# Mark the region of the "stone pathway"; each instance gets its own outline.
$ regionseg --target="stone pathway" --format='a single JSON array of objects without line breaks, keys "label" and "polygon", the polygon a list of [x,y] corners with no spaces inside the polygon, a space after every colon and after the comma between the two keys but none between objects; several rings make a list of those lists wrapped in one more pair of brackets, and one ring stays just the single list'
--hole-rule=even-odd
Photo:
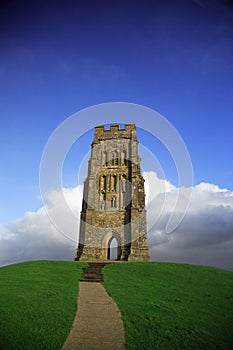
[{"label": "stone pathway", "polygon": [[[107,293],[103,286],[99,283],[91,280],[90,276],[92,273],[93,279],[101,279],[96,272],[95,268],[99,269],[99,273],[101,274],[101,269],[98,265],[94,268],[93,263],[89,263],[90,269],[88,273],[84,268],[83,275],[83,281],[79,283],[78,310],[72,328],[61,350],[121,350],[125,349],[125,340],[123,323],[120,312],[116,304],[113,300]],[[86,275],[88,282],[84,282],[86,280],[85,275]]]}]

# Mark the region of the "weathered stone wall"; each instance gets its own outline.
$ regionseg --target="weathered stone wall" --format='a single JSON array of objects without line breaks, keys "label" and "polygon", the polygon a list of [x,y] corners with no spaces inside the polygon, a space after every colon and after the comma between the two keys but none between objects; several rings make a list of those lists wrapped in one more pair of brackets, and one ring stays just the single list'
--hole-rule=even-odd
[{"label": "weathered stone wall", "polygon": [[120,129],[119,125],[111,125],[110,130],[106,130],[104,126],[99,126],[95,128],[94,139],[92,147],[91,155],[88,166],[88,176],[84,183],[84,195],[81,215],[80,228],[79,244],[75,260],[105,260],[109,258],[109,243],[113,237],[117,240],[119,248],[118,258],[122,260],[139,261],[145,261],[149,260],[147,240],[144,184],[144,180],[140,172],[140,159],[138,153],[138,142],[136,136],[136,128],[134,124],[125,124],[124,129]]}]

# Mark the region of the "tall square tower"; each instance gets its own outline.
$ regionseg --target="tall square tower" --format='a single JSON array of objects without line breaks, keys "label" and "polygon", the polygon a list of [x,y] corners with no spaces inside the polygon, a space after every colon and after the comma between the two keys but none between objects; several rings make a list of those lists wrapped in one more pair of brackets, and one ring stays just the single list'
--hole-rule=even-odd
[{"label": "tall square tower", "polygon": [[136,128],[134,124],[125,124],[124,128],[120,128],[119,124],[112,124],[108,130],[103,126],[98,126],[95,128],[94,139],[92,144],[91,155],[88,165],[88,174],[84,184],[83,200],[80,221],[79,243],[75,260],[90,261],[100,260],[103,261],[110,259],[110,244],[114,238],[117,243],[117,260],[134,261],[149,261],[146,218],[145,201],[144,180],[141,174],[140,163],[140,158],[138,154],[138,143],[136,135]]}]

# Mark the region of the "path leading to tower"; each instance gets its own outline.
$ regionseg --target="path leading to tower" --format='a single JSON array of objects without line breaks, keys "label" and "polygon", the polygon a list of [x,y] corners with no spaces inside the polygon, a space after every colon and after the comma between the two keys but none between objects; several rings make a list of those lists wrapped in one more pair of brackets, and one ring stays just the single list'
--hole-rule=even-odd
[{"label": "path leading to tower", "polygon": [[[102,279],[101,268],[100,263],[89,263],[89,267],[84,269],[82,280],[79,285],[78,310],[71,331],[61,350],[121,350],[125,349],[125,340],[123,323],[120,312],[116,304],[106,291],[100,282]],[[103,267],[106,264],[102,264]]]}]

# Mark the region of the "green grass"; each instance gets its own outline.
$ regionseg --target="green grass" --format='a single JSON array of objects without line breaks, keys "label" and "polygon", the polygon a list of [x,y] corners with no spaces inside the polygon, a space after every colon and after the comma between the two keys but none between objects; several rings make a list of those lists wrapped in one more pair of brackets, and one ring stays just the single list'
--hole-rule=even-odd
[{"label": "green grass", "polygon": [[233,272],[210,267],[170,263],[125,263],[108,265],[104,269],[104,286],[108,292],[117,303],[121,311],[124,323],[127,349],[154,349],[173,349],[206,349],[223,350],[233,349]]},{"label": "green grass", "polygon": [[[108,265],[104,269],[105,280],[103,284],[108,292],[117,303],[122,313],[125,329],[127,349],[166,350],[182,349],[229,350],[233,348],[233,272],[209,267],[169,263],[121,263]],[[78,283],[84,263],[57,261],[33,261],[0,268],[0,349],[20,349],[56,350],[60,349],[66,338],[72,325],[77,307]]]},{"label": "green grass", "polygon": [[85,264],[73,262],[55,261],[33,261],[0,268],[0,279],[1,283],[0,296],[0,348],[4,350],[11,349],[44,349],[60,349],[66,338],[72,325],[75,315],[77,307],[78,286],[82,268]]}]

